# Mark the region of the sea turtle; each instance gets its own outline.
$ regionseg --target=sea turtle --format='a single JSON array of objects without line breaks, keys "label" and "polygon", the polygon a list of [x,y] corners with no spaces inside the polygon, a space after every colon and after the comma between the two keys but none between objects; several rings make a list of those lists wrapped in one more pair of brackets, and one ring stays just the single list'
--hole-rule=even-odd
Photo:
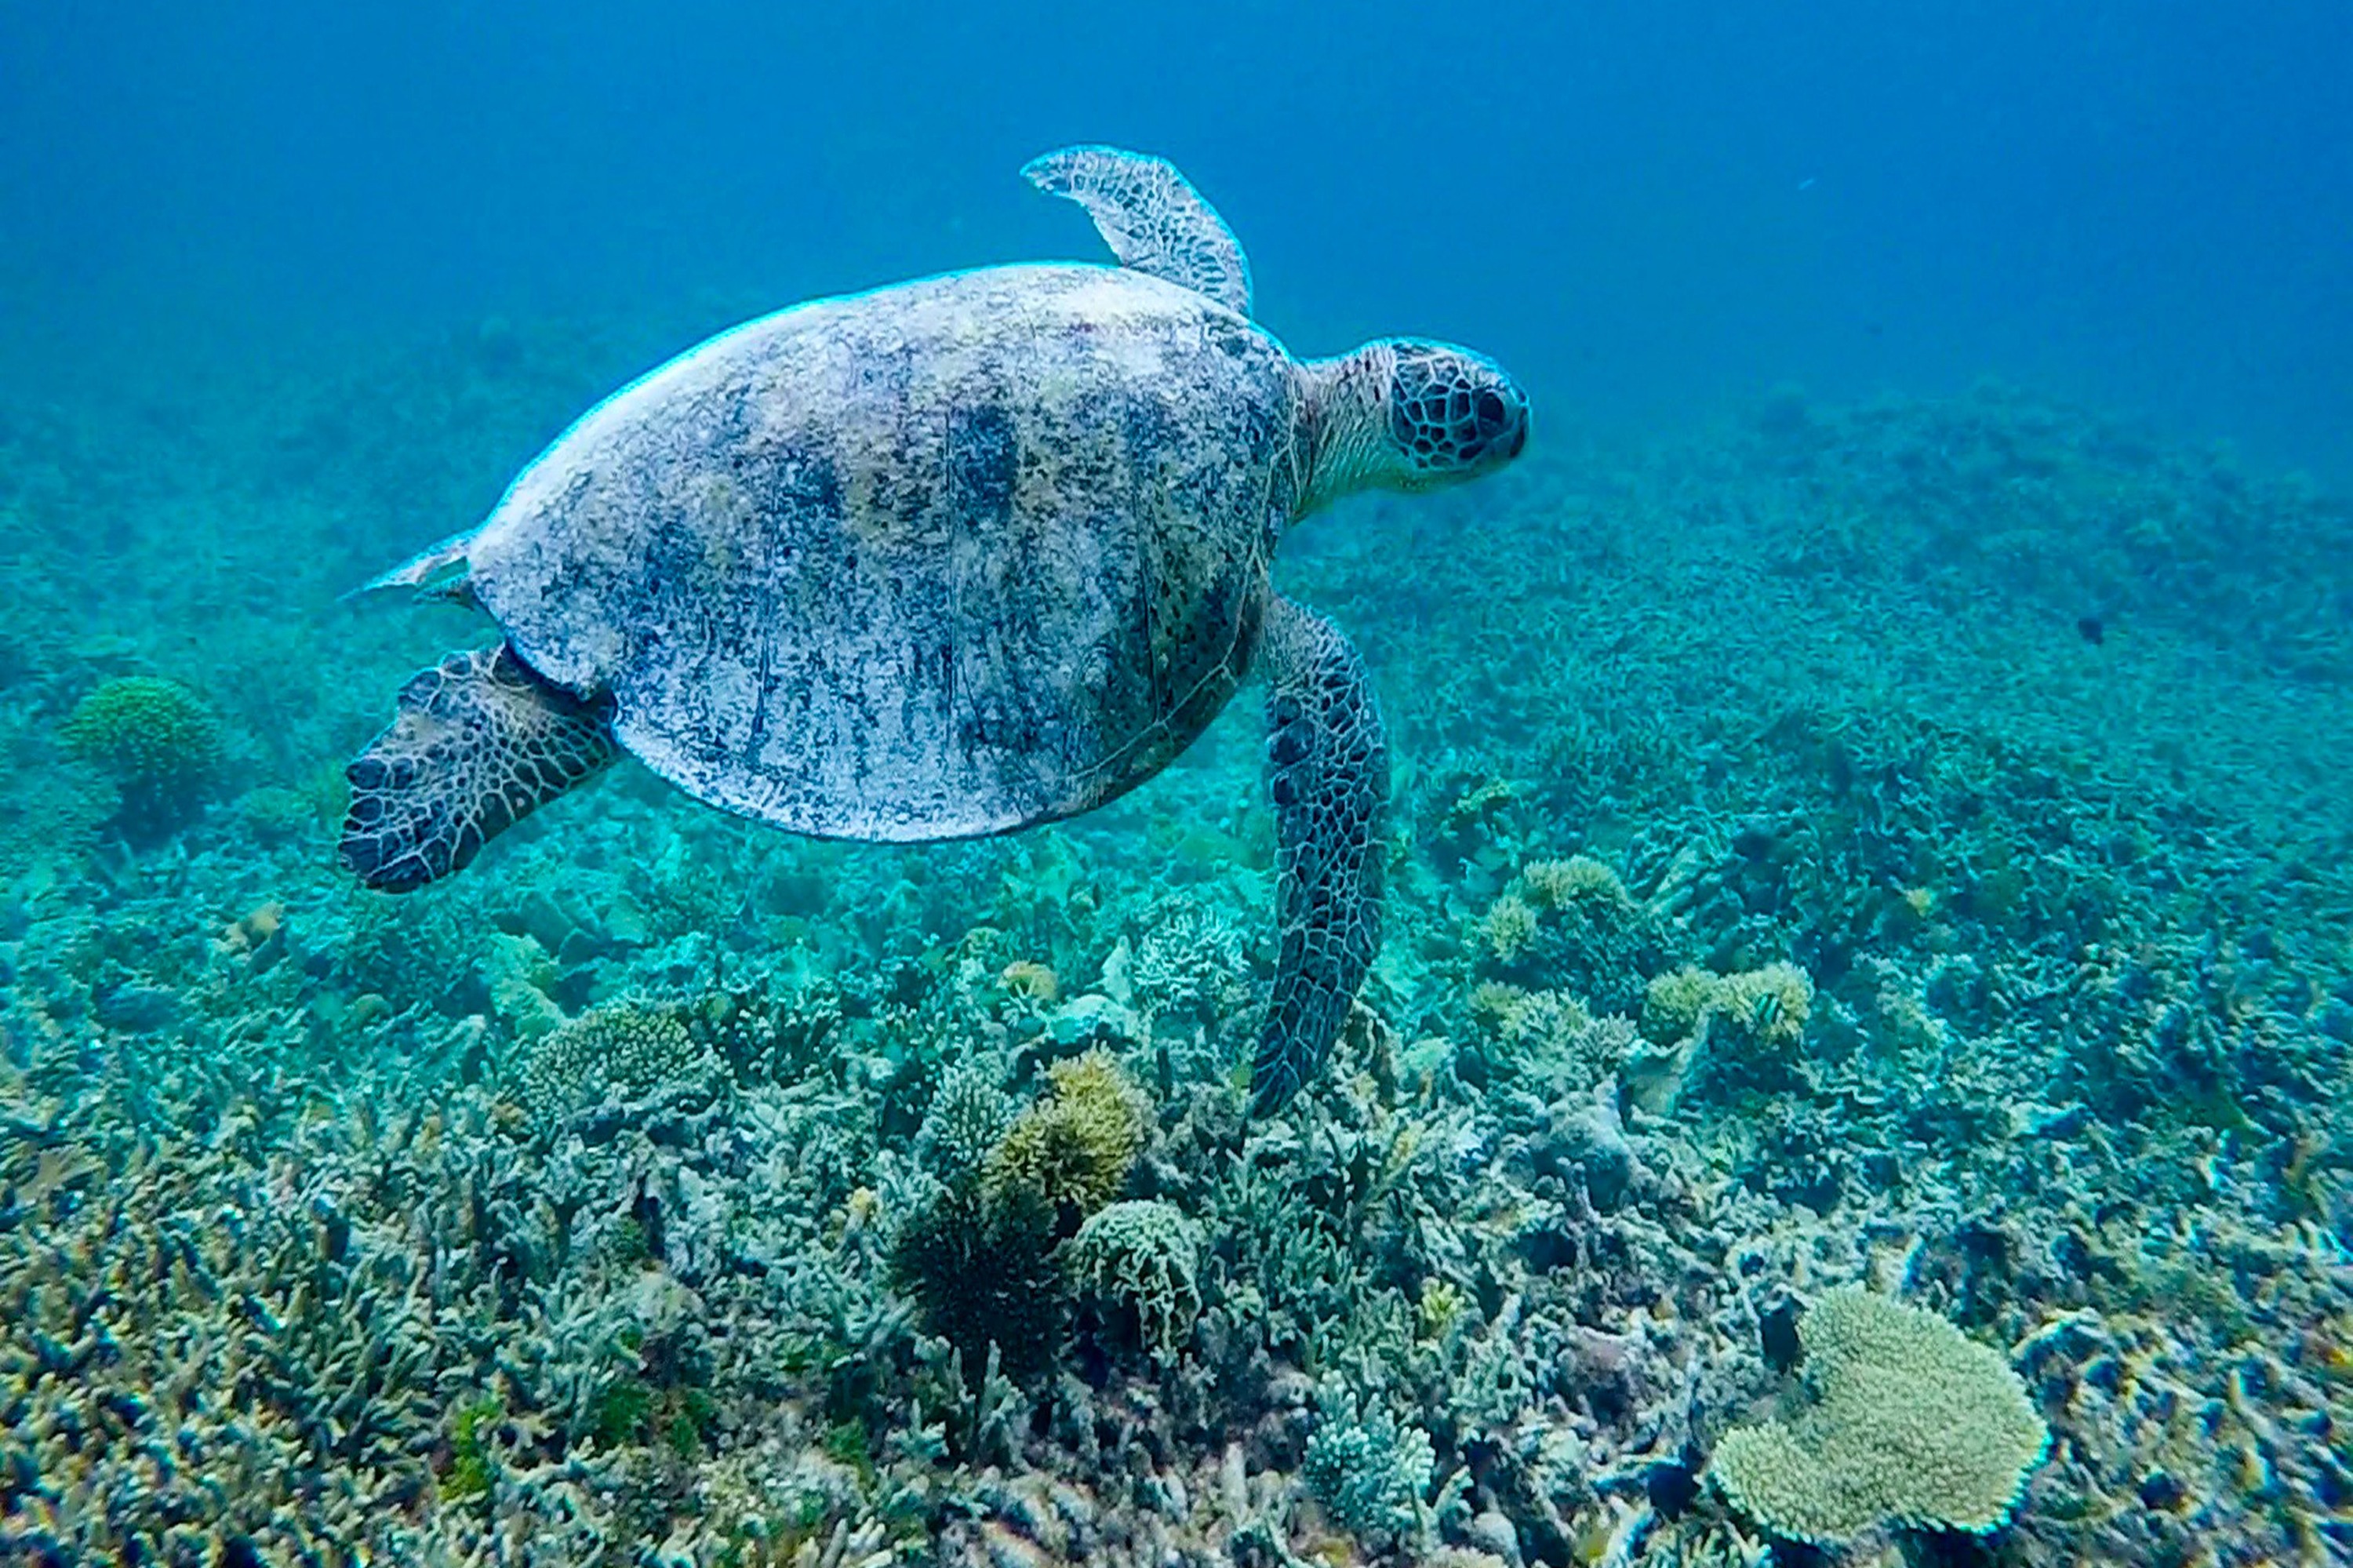
[{"label": "sea turtle", "polygon": [[341,860],[374,888],[409,890],[461,869],[491,838],[628,751],[698,800],[811,836],[919,842],[1000,832],[1091,810],[1153,776],[1201,733],[1254,668],[1269,675],[1268,746],[1278,830],[1279,967],[1255,1061],[1253,1108],[1281,1107],[1327,1055],[1376,949],[1381,889],[1377,821],[1387,789],[1384,737],[1364,665],[1334,625],[1274,591],[1269,562],[1291,524],[1368,486],[1415,492],[1493,472],[1520,454],[1529,429],[1523,391],[1487,357],[1433,341],[1389,340],[1303,364],[1250,319],[1248,264],[1222,219],[1168,162],[1110,147],[1049,153],[1023,171],[1036,186],[1082,204],[1122,264],[997,265],[803,304],[731,329],[599,403],[523,470],[486,521],[375,579],[484,609],[505,633],[499,646],[454,654],[401,688],[396,719],[352,763]]}]

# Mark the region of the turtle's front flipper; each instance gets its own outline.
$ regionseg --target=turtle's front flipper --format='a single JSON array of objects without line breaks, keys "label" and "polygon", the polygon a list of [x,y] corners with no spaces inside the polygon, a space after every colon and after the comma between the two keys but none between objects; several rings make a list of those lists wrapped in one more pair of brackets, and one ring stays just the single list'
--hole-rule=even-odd
[{"label": "turtle's front flipper", "polygon": [[506,647],[453,655],[409,680],[398,695],[398,716],[345,769],[352,791],[340,847],[342,863],[370,886],[388,892],[408,891],[465,867],[491,838],[612,761],[619,750],[609,727],[609,705],[584,702],[541,681]]},{"label": "turtle's front flipper", "polygon": [[1187,287],[1245,316],[1250,314],[1251,289],[1248,265],[1239,242],[1219,214],[1174,165],[1159,157],[1102,145],[1079,145],[1043,154],[1026,164],[1022,172],[1039,190],[1071,198],[1083,207],[1123,266]]},{"label": "turtle's front flipper", "polygon": [[1261,662],[1271,677],[1268,747],[1277,818],[1280,951],[1272,995],[1256,1055],[1252,1082],[1252,1113],[1265,1115],[1282,1107],[1322,1065],[1336,1039],[1378,945],[1382,870],[1377,829],[1388,784],[1387,747],[1370,681],[1356,651],[1328,620],[1287,601],[1278,600],[1268,617]]}]

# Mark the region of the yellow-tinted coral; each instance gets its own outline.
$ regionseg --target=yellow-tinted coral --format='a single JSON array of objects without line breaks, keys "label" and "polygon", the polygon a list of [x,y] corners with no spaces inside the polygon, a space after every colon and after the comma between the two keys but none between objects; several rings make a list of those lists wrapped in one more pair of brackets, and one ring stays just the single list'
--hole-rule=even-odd
[{"label": "yellow-tinted coral", "polygon": [[1482,980],[1473,985],[1467,1001],[1473,1017],[1494,1027],[1499,1033],[1508,1031],[1527,1001],[1529,993],[1523,988],[1501,981]]},{"label": "yellow-tinted coral", "polygon": [[1442,1277],[1431,1276],[1424,1280],[1417,1304],[1417,1325],[1419,1337],[1428,1342],[1440,1340],[1466,1317],[1472,1304],[1470,1297],[1459,1287]]},{"label": "yellow-tinted coral", "polygon": [[1659,1044],[1672,1044],[1695,1033],[1704,1020],[1721,1020],[1744,1037],[1767,1044],[1788,1047],[1801,1038],[1810,1012],[1814,987],[1804,970],[1788,962],[1777,962],[1724,977],[1690,965],[1653,979],[1647,989],[1642,1017],[1642,1033]]},{"label": "yellow-tinted coral", "polygon": [[59,739],[69,756],[103,772],[122,790],[125,807],[138,811],[179,810],[193,805],[217,774],[223,757],[219,722],[194,692],[175,682],[157,677],[132,676],[108,680],[82,697],[59,728]]},{"label": "yellow-tinted coral", "polygon": [[1520,878],[1526,901],[1538,908],[1557,909],[1583,900],[1623,906],[1632,902],[1617,873],[1602,862],[1582,854],[1564,859],[1532,863],[1524,868]]},{"label": "yellow-tinted coral", "polygon": [[995,1202],[1027,1192],[1055,1211],[1092,1214],[1117,1196],[1145,1143],[1149,1123],[1150,1103],[1108,1052],[1097,1051],[1051,1065],[1048,1097],[1023,1112],[991,1152],[986,1174],[986,1188]]},{"label": "yellow-tinted coral", "polygon": [[1482,921],[1481,935],[1495,957],[1507,960],[1516,957],[1533,943],[1537,930],[1536,910],[1515,893],[1506,892],[1496,899]]},{"label": "yellow-tinted coral", "polygon": [[2048,1431],[2005,1359],[1937,1316],[1854,1287],[1827,1292],[1799,1323],[1805,1381],[1814,1403],[1793,1421],[1736,1429],[1719,1442],[1708,1474],[1739,1510],[1777,1534],[1821,1545],[1841,1542],[1881,1523],[1983,1532],[2002,1524],[2047,1446]]},{"label": "yellow-tinted coral", "polygon": [[1588,1088],[1618,1068],[1637,1038],[1631,1021],[1613,1015],[1599,1018],[1569,993],[1556,990],[1527,991],[1504,982],[1479,981],[1468,998],[1472,1013],[1491,1033],[1490,1063],[1497,1071],[1548,1082],[1548,1092]]},{"label": "yellow-tinted coral", "polygon": [[1695,966],[1687,966],[1655,977],[1648,984],[1641,1018],[1642,1033],[1656,1043],[1670,1044],[1692,1035],[1718,994],[1719,978]]},{"label": "yellow-tinted coral", "polygon": [[1732,1020],[1751,1037],[1765,1044],[1789,1045],[1801,1039],[1810,1011],[1814,990],[1810,977],[1797,966],[1781,960],[1722,979],[1714,1010]]},{"label": "yellow-tinted coral", "polygon": [[1014,961],[1002,970],[998,978],[998,985],[1008,995],[1041,1002],[1052,1002],[1060,994],[1059,980],[1055,970],[1046,964],[1026,959]]}]

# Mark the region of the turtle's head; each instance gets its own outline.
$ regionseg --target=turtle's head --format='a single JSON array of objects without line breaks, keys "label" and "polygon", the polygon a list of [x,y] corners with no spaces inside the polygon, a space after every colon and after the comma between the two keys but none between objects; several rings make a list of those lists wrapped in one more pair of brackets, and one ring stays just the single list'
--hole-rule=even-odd
[{"label": "turtle's head", "polygon": [[1514,379],[1495,361],[1468,349],[1423,340],[1397,339],[1375,343],[1338,359],[1315,362],[1307,367],[1315,453],[1307,512],[1356,490],[1375,487],[1418,492],[1493,473],[1522,454],[1529,433],[1528,398]]},{"label": "turtle's head", "polygon": [[1472,478],[1497,470],[1521,454],[1528,436],[1528,405],[1525,394],[1508,374],[1492,359],[1472,351],[1443,344],[1401,340],[1382,345],[1391,355],[1387,391],[1387,432],[1399,467],[1398,477],[1388,482],[1401,489],[1420,490]]}]

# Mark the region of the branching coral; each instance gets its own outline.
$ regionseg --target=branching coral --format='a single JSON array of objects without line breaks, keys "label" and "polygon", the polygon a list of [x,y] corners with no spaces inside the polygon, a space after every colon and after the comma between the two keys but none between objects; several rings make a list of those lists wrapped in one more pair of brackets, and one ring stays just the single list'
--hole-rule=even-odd
[{"label": "branching coral", "polygon": [[1167,1014],[1188,1014],[1201,1022],[1233,1005],[1245,988],[1249,971],[1244,930],[1232,914],[1215,905],[1180,909],[1152,926],[1138,944],[1125,975],[1131,1005],[1148,1022]]},{"label": "branching coral", "polygon": [[991,1153],[1015,1119],[1013,1102],[999,1089],[996,1070],[984,1060],[967,1058],[944,1069],[916,1138],[915,1151],[923,1167],[953,1191],[968,1192],[978,1181]]},{"label": "branching coral", "polygon": [[[1049,1094],[1016,1118],[986,1066],[966,1063],[945,1074],[916,1141],[932,1194],[901,1221],[893,1255],[894,1274],[923,1308],[928,1327],[964,1351],[967,1366],[978,1367],[994,1342],[1008,1372],[1039,1369],[1053,1351],[1067,1292],[1054,1245],[1116,1197],[1144,1146],[1150,1104],[1108,1053],[1093,1052],[1050,1066]],[[1124,1235],[1144,1245],[1148,1227],[1117,1221],[1076,1254],[1082,1280],[1102,1269],[1103,1282],[1115,1288],[1126,1266],[1142,1291],[1166,1287],[1150,1327],[1168,1331],[1187,1292],[1178,1287],[1174,1258],[1120,1261],[1116,1244]]]},{"label": "branching coral", "polygon": [[1586,855],[1576,855],[1566,859],[1531,863],[1523,869],[1520,879],[1527,900],[1537,908],[1558,911],[1581,903],[1627,915],[1631,913],[1632,902],[1619,874],[1604,863]]},{"label": "branching coral", "polygon": [[1816,1544],[1841,1542],[1886,1520],[1910,1527],[1985,1532],[2004,1522],[2047,1446],[2048,1431],[2005,1359],[1935,1315],[1853,1287],[1824,1294],[1799,1320],[1803,1380],[1813,1403],[1791,1420],[1734,1430],[1719,1442],[1708,1474],[1739,1510],[1778,1534]]},{"label": "branching coral", "polygon": [[1492,1028],[1498,1049],[1488,1065],[1504,1075],[1529,1079],[1551,1094],[1585,1091],[1615,1071],[1638,1042],[1632,1021],[1616,1015],[1595,1018],[1571,996],[1557,991],[1525,991],[1501,981],[1482,981],[1469,999],[1473,1016]]},{"label": "branching coral", "polygon": [[1329,1383],[1319,1399],[1327,1411],[1307,1441],[1301,1469],[1307,1486],[1335,1524],[1369,1542],[1416,1542],[1427,1527],[1427,1491],[1436,1472],[1435,1448],[1427,1431],[1402,1425],[1377,1400],[1368,1413],[1358,1414],[1354,1397]]},{"label": "branching coral", "polygon": [[[419,1118],[388,1128],[361,1115],[313,1122],[280,1143],[248,1105],[213,1139],[126,1139],[78,1116],[42,1133],[59,1169],[39,1206],[0,1234],[0,1562],[425,1561],[416,1531],[434,1496],[496,1495],[503,1508],[533,1508],[521,1461],[511,1473],[484,1450],[496,1417],[464,1413],[496,1397],[484,1389],[486,1347],[501,1343],[499,1385],[539,1380],[543,1363],[536,1349],[501,1338],[501,1304],[515,1286],[503,1244],[522,1224],[519,1167],[478,1157],[483,1129]],[[434,1523],[452,1540],[480,1527],[470,1510]],[[446,1440],[452,1467],[437,1486],[431,1456]],[[577,1561],[552,1540],[530,1562]],[[12,1172],[8,1183],[20,1196],[37,1188]]]}]

